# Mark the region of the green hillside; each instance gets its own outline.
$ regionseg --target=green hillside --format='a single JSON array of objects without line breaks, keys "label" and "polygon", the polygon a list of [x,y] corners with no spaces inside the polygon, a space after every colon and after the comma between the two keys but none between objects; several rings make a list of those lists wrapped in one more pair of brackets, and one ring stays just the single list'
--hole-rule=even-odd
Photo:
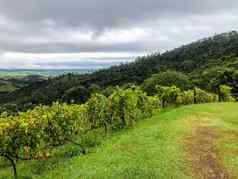
[{"label": "green hillside", "polygon": [[[144,57],[138,57],[135,62],[111,67],[88,74],[65,74],[60,76],[43,79],[39,76],[32,76],[21,79],[7,79],[7,83],[2,82],[2,90],[0,97],[0,174],[2,178],[43,178],[104,178],[190,178],[223,179],[238,178],[238,147],[237,138],[238,134],[237,111],[238,91],[238,32],[229,32],[195,42],[161,54],[154,54]],[[6,85],[9,83],[17,86]]]},{"label": "green hillside", "polygon": [[[72,157],[60,155],[71,146],[60,147],[56,152],[59,157],[40,162],[31,161],[19,163],[18,168],[21,178],[62,178],[66,179],[79,178],[151,178],[201,178],[205,177],[210,178],[238,178],[238,160],[237,156],[238,150],[238,140],[237,142],[238,130],[237,111],[238,107],[238,103],[212,103],[214,104],[191,105],[173,109],[166,109],[150,118],[139,122],[133,129],[128,129],[115,134],[113,137],[110,137],[97,147],[84,156],[78,155]],[[0,170],[1,178],[11,178],[11,168],[6,166]]]},{"label": "green hillside", "polygon": [[[154,74],[169,70],[177,71],[186,75],[192,85],[209,91],[216,92],[217,86],[222,85],[231,85],[234,96],[238,96],[238,70],[238,34],[236,31],[220,34],[212,37],[206,38],[161,54],[157,53],[143,57],[138,57],[134,62],[111,67],[111,68],[97,71],[90,74],[84,74],[80,75],[74,74],[63,75],[59,77],[52,78],[41,83],[36,82],[28,86],[14,91],[0,98],[0,104],[11,103],[18,105],[19,109],[23,109],[33,105],[42,104],[51,104],[52,102],[60,100],[66,102],[73,100],[79,103],[85,102],[88,97],[96,90],[102,90],[108,87],[119,85],[121,86],[131,84],[131,83],[139,85]],[[82,100],[79,96],[83,96]]]}]

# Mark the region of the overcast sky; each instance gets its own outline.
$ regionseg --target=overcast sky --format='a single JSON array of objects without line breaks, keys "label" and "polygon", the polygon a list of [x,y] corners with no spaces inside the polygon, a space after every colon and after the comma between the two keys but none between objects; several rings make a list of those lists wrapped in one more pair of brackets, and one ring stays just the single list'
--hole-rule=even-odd
[{"label": "overcast sky", "polygon": [[199,39],[219,33],[238,29],[238,0],[126,0],[28,0],[0,0],[0,68],[4,69],[14,68],[45,69],[56,68],[54,69],[67,68],[99,68],[133,60],[137,56],[154,52],[162,52]]}]

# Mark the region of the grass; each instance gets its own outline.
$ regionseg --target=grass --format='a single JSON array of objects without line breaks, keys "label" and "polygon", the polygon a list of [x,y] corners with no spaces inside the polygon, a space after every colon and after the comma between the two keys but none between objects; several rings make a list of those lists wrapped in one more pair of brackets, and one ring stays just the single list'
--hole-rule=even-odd
[{"label": "grass", "polygon": [[[56,158],[51,159],[47,161],[35,162],[37,161],[19,163],[18,170],[21,178],[35,178],[54,179],[63,178],[67,179],[86,178],[117,178],[135,179],[138,178],[180,178],[185,179],[194,178],[190,164],[186,159],[184,151],[184,138],[190,135],[194,126],[206,120],[210,122],[203,125],[211,125],[217,128],[219,135],[215,146],[218,150],[225,167],[232,173],[232,175],[238,177],[238,123],[238,104],[234,103],[221,103],[219,104],[214,104],[192,105],[164,111],[155,115],[151,118],[139,122],[133,129],[129,129],[116,134],[104,140],[104,142],[93,150],[88,154],[83,156],[67,157],[59,154]],[[0,175],[3,178],[11,178],[11,169],[7,166],[0,170]],[[69,149],[77,151],[73,146],[65,146],[57,152],[63,152]]]}]

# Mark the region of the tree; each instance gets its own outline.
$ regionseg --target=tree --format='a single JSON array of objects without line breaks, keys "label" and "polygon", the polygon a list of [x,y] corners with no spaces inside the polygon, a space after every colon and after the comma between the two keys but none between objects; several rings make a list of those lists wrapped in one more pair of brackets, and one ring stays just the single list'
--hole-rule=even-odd
[{"label": "tree", "polygon": [[89,97],[90,96],[90,92],[85,87],[81,86],[77,86],[72,88],[71,88],[66,91],[62,97],[62,99],[64,102],[73,103],[82,103],[86,102],[86,101]]},{"label": "tree", "polygon": [[91,94],[96,93],[98,93],[102,90],[100,86],[96,84],[91,84],[89,88],[89,90]]},{"label": "tree", "polygon": [[181,89],[183,90],[191,88],[192,85],[188,77],[184,74],[180,72],[174,71],[168,71],[164,72],[152,75],[152,77],[144,81],[143,85],[142,83],[142,87],[149,95],[153,95],[157,93],[156,87],[157,85],[164,86],[168,86],[168,87],[172,86],[176,86]]}]

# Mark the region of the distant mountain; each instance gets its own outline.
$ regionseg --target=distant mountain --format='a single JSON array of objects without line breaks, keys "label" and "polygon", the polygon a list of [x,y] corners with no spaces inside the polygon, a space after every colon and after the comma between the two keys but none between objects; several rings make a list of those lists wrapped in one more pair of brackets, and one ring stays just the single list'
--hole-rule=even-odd
[{"label": "distant mountain", "polygon": [[154,54],[142,57],[138,57],[134,62],[111,67],[107,69],[99,70],[90,74],[73,74],[63,75],[59,77],[52,78],[46,81],[34,83],[27,87],[22,88],[0,98],[1,103],[12,103],[21,104],[21,106],[41,103],[48,104],[56,100],[64,100],[64,97],[68,95],[77,98],[81,95],[87,98],[93,90],[91,89],[96,86],[99,88],[105,88],[109,86],[122,85],[130,83],[140,84],[142,82],[153,74],[168,70],[173,70],[181,72],[189,76],[194,85],[206,88],[206,86],[209,80],[215,80],[219,79],[221,83],[226,83],[238,89],[238,34],[236,31],[225,33],[206,38],[190,44],[182,46],[173,50],[160,54]]},{"label": "distant mountain", "polygon": [[14,78],[18,77],[35,76],[37,75],[42,76],[49,77],[53,77],[69,73],[80,74],[91,73],[95,71],[94,69],[71,69],[73,70],[67,69],[0,69],[0,78]]}]

